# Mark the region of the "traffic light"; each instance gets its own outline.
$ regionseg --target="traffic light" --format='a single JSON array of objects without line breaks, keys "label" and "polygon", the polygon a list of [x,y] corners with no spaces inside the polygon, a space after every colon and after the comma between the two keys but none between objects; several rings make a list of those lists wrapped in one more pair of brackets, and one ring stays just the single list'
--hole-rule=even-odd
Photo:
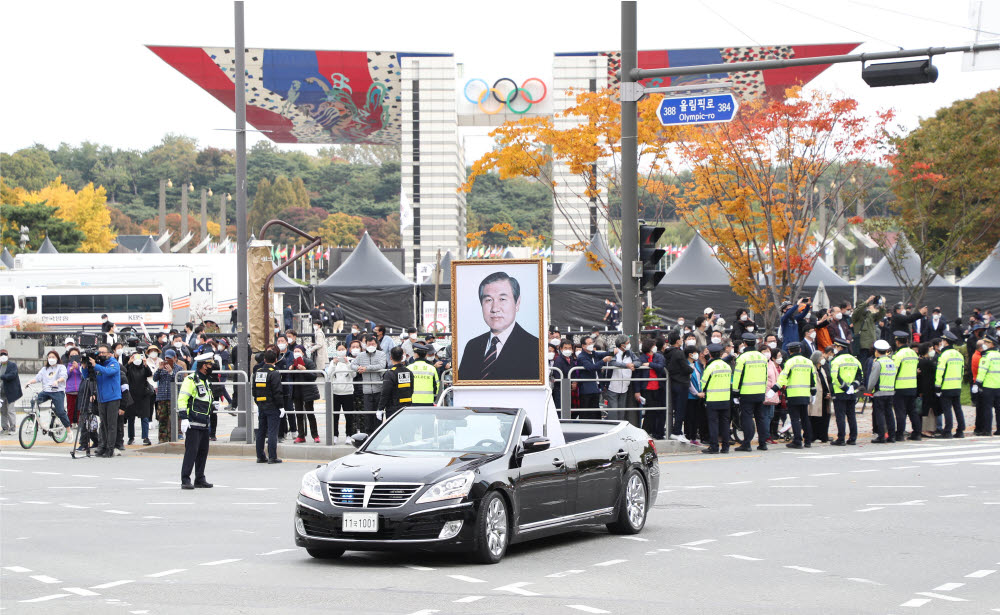
[{"label": "traffic light", "polygon": [[929,59],[922,60],[871,64],[863,67],[862,78],[870,87],[880,87],[932,83],[938,79],[938,70]]},{"label": "traffic light", "polygon": [[639,224],[639,253],[642,266],[641,277],[639,288],[643,291],[652,291],[664,276],[666,272],[657,270],[657,265],[665,254],[665,250],[656,247],[657,242],[664,232],[665,228],[641,224]]}]

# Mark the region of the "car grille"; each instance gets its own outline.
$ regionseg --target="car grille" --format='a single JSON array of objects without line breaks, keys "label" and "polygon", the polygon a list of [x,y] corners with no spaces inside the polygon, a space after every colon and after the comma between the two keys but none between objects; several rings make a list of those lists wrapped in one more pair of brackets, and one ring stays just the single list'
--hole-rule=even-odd
[{"label": "car grille", "polygon": [[[371,489],[371,493],[368,498],[367,509],[383,509],[400,507],[408,501],[422,486],[421,484],[375,484]],[[329,483],[328,487],[331,503],[338,507],[351,508],[364,508],[367,485],[360,483]]]},{"label": "car grille", "polygon": [[375,540],[432,540],[437,538],[443,525],[443,521],[421,521],[417,522],[409,521],[400,522],[381,519],[378,531],[374,533],[344,532],[340,529],[340,518],[311,518],[304,515],[302,517],[305,532],[308,537],[336,539]]}]

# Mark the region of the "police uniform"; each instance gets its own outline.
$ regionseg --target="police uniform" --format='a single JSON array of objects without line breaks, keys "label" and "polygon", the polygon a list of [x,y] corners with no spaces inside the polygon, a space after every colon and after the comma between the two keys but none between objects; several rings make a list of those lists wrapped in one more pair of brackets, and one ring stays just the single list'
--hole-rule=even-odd
[{"label": "police uniform", "polygon": [[[850,343],[842,338],[835,338],[834,343],[842,348],[840,353],[835,356],[831,363],[831,376],[836,420],[838,432],[838,437],[830,445],[841,446],[847,444],[855,446],[858,432],[855,409],[858,392],[860,388],[863,369],[859,360],[848,352]],[[849,427],[849,437],[845,443],[845,427]]]},{"label": "police uniform", "polygon": [[[921,440],[921,418],[919,413],[916,409],[917,387],[917,365],[920,359],[912,348],[905,346],[896,351],[893,357],[897,370],[895,383],[894,404],[896,427],[896,441],[904,440],[905,434],[906,421],[908,417],[911,425],[910,440]],[[909,340],[909,334],[904,331],[894,331],[895,340],[905,342]]]},{"label": "police uniform", "polygon": [[[258,463],[281,463],[277,456],[277,445],[282,406],[284,401],[281,376],[274,365],[266,363],[260,363],[253,370],[252,383],[253,398],[258,410],[258,427],[256,435],[256,454]],[[265,457],[265,436],[267,441],[267,454]]]},{"label": "police uniform", "polygon": [[378,405],[378,411],[385,413],[382,420],[384,420],[404,406],[412,404],[413,382],[413,373],[404,365],[400,363],[393,366],[384,372],[383,377],[382,389]]},{"label": "police uniform", "polygon": [[[729,452],[731,387],[732,379],[732,369],[727,362],[719,358],[715,358],[706,367],[701,377],[702,390],[705,394],[705,405],[708,421],[709,440],[708,447],[702,453],[713,454],[719,452],[721,442],[721,453],[725,454]],[[708,352],[717,356],[725,349],[720,345],[711,343],[708,347]]]},{"label": "police uniform", "polygon": [[994,346],[983,354],[979,364],[975,385],[979,388],[979,392],[981,399],[981,406],[983,414],[980,434],[988,436],[991,432],[994,412],[997,420],[997,431],[992,435],[1000,435],[1000,352],[998,348],[1000,341],[996,336],[987,334],[985,338]]},{"label": "police uniform", "polygon": [[890,348],[888,343],[884,340],[877,340],[874,345],[875,350],[885,353],[873,361],[871,371],[869,375],[868,389],[872,394],[872,410],[874,433],[873,443],[895,442],[896,433],[894,412],[892,408],[897,370],[896,364],[888,354]]},{"label": "police uniform", "polygon": [[[210,421],[213,400],[211,386],[211,373],[204,375],[196,371],[184,379],[178,397],[178,416],[182,422],[187,420],[188,426],[185,436],[185,449],[182,465],[181,475],[182,489],[202,488],[209,488],[214,486],[207,482],[204,472],[209,449]],[[214,362],[214,356],[208,352],[195,357],[195,370],[199,369],[202,364]],[[195,472],[195,482],[191,485],[191,474],[193,468]]]},{"label": "police uniform", "polygon": [[951,346],[959,340],[956,335],[950,331],[946,331],[942,337],[949,342],[949,347],[940,354],[937,363],[935,387],[945,419],[944,438],[953,438],[951,430],[954,422],[956,430],[953,436],[959,438],[964,437],[965,423],[964,415],[961,405],[961,389],[965,366],[963,355]]},{"label": "police uniform", "polygon": [[803,448],[803,430],[805,447],[810,447],[813,440],[811,422],[808,415],[808,410],[811,398],[816,394],[817,388],[815,369],[811,360],[800,354],[801,344],[796,341],[787,345],[790,356],[785,363],[776,383],[771,389],[777,393],[781,388],[785,388],[788,411],[792,423],[793,433],[793,442],[786,445],[791,448]]},{"label": "police uniform", "polygon": [[[736,360],[731,385],[732,395],[740,407],[743,432],[743,443],[737,450],[749,452],[756,422],[759,450],[766,450],[769,426],[765,425],[762,405],[765,397],[767,374],[767,360],[758,350],[750,350],[740,355]],[[748,341],[757,341],[757,335],[747,333],[742,338]]]},{"label": "police uniform", "polygon": [[415,344],[413,348],[417,354],[417,358],[407,366],[413,375],[410,405],[419,406],[430,406],[435,404],[440,385],[440,381],[437,369],[426,360],[426,354],[433,349],[425,345]]}]

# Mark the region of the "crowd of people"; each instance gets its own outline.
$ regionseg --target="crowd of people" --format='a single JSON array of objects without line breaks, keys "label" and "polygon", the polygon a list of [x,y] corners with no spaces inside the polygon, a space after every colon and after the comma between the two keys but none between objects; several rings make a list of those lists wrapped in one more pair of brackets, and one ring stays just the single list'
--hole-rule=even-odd
[{"label": "crowd of people", "polygon": [[704,445],[706,453],[727,453],[732,445],[748,451],[756,434],[758,449],[765,450],[788,431],[790,448],[807,448],[817,441],[842,446],[857,444],[857,407],[872,407],[874,443],[890,443],[908,439],[964,437],[967,428],[962,407],[963,384],[967,384],[976,413],[973,435],[1000,435],[1000,348],[991,311],[974,309],[968,321],[948,322],[940,309],[898,304],[887,310],[882,297],[872,296],[855,307],[848,300],[827,309],[814,309],[809,297],[781,305],[778,331],[764,331],[745,308],[737,311],[730,326],[709,307],[693,321],[678,316],[676,326],[644,336],[637,350],[626,335],[608,336],[597,330],[576,340],[550,328],[548,361],[555,400],[565,399],[561,387],[570,382],[571,417],[626,419],[656,437]]}]

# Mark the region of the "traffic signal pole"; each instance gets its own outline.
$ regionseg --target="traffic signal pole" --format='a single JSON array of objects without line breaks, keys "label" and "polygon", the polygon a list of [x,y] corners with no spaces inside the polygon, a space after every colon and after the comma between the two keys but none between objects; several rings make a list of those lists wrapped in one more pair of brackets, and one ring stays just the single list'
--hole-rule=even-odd
[{"label": "traffic signal pole", "polygon": [[[621,109],[621,139],[622,169],[621,196],[622,200],[620,233],[622,248],[622,316],[623,332],[632,338],[634,348],[639,346],[640,301],[637,280],[634,274],[634,265],[638,258],[638,201],[637,197],[638,169],[637,125],[638,121],[637,100],[628,100],[622,96]],[[623,91],[627,90],[626,82],[634,82],[632,74],[637,67],[637,13],[635,0],[626,0],[621,3],[621,86]]]}]

